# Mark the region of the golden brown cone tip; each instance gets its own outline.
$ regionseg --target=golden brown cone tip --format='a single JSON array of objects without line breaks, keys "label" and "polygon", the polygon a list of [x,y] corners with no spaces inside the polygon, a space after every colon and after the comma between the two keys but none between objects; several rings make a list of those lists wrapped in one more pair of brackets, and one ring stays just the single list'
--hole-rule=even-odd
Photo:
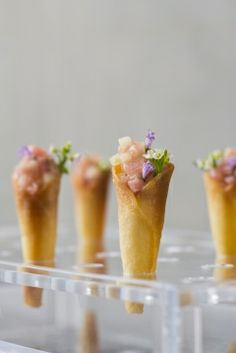
[{"label": "golden brown cone tip", "polygon": [[[127,312],[130,314],[142,314],[144,310],[144,304],[138,302],[128,301],[128,299],[125,303],[125,307]],[[156,273],[154,272],[155,273],[150,273],[146,274],[146,273],[139,275],[134,275],[131,277],[130,275],[129,277],[136,280],[152,280],[156,279]],[[130,284],[128,283],[129,286],[131,286],[134,284]]]},{"label": "golden brown cone tip", "polygon": [[211,229],[215,245],[217,256],[218,258],[222,258],[230,256],[236,256],[236,183],[233,184],[226,187],[209,175],[206,171],[203,176],[204,178],[204,182],[207,195],[208,207]]},{"label": "golden brown cone tip", "polygon": [[136,302],[126,301],[125,304],[126,312],[127,310],[128,314],[142,314],[144,311],[144,304]]},{"label": "golden brown cone tip", "polygon": [[106,218],[107,199],[109,182],[111,173],[110,174],[110,170],[100,172],[98,177],[94,179],[92,184],[84,184],[78,176],[76,172],[72,172],[71,177],[74,192],[75,212],[75,217],[78,235],[85,240],[98,241],[102,239],[104,231]]},{"label": "golden brown cone tip", "polygon": [[236,257],[232,257],[228,256],[230,257],[226,257],[219,259],[221,260],[216,260],[216,267],[214,270],[214,279],[218,282],[222,282],[226,281],[235,280],[236,278]]},{"label": "golden brown cone tip", "polygon": [[[41,307],[42,304],[43,290],[42,288],[33,287],[29,286],[23,286],[23,293],[24,303],[28,306],[32,307],[33,308],[37,308]],[[40,270],[34,268],[26,267],[28,266],[24,266],[19,269],[19,270],[23,272],[26,272],[34,274],[43,275],[47,275],[48,272],[45,270],[40,269]],[[51,262],[43,263],[38,262],[37,264],[35,263],[31,263],[31,265],[37,265],[41,267],[45,266],[50,267],[54,267],[54,263],[52,260]]]},{"label": "golden brown cone tip", "polygon": [[[170,163],[164,168],[163,172],[152,178],[144,187],[141,192],[135,194],[129,189],[128,185],[122,182],[119,177],[120,171],[119,167],[113,167],[113,179],[116,189],[118,208],[118,212],[120,239],[120,243],[123,271],[125,275],[130,276],[134,278],[149,279],[155,275],[156,269],[156,262],[158,254],[162,230],[164,222],[165,208],[169,184],[174,168],[174,164]],[[126,305],[128,312],[135,312],[135,305]],[[137,308],[137,313],[142,311],[140,305]]]}]

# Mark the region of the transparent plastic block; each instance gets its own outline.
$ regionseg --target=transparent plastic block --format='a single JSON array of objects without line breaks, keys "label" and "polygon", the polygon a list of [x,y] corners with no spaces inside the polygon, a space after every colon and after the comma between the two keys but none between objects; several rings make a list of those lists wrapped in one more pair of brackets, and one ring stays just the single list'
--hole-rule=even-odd
[{"label": "transparent plastic block", "polygon": [[[81,248],[77,243],[75,235],[70,237],[71,231],[64,229],[59,232],[58,239],[57,257],[54,268],[24,264],[22,259],[19,233],[17,229],[7,227],[1,229],[0,272],[1,285],[0,290],[0,346],[1,352],[8,352],[4,345],[6,343],[14,345],[12,349],[18,353],[18,347],[24,347],[50,353],[73,352],[87,353],[91,352],[158,353],[179,353],[177,329],[178,316],[177,311],[178,304],[176,287],[170,284],[122,277],[120,254],[118,250],[118,235],[109,237],[106,242],[106,247],[97,253],[92,262],[82,263],[80,256]],[[25,292],[42,296],[42,305],[36,308],[31,307],[25,303]],[[127,302],[145,306],[142,314],[128,314],[125,307]]]}]

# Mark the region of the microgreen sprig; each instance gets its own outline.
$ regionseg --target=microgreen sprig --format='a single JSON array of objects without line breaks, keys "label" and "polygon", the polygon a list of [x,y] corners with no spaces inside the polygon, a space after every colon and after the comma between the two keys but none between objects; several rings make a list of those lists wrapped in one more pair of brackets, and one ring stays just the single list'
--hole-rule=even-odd
[{"label": "microgreen sprig", "polygon": [[223,158],[224,152],[221,150],[215,150],[204,159],[198,160],[194,162],[194,165],[200,169],[204,171],[208,171],[217,168],[219,160]]},{"label": "microgreen sprig", "polygon": [[52,154],[60,172],[60,173],[64,174],[68,174],[69,173],[68,162],[72,162],[73,161],[80,156],[79,155],[78,153],[73,153],[72,150],[72,146],[70,142],[69,142],[58,148],[54,146],[51,146],[50,149],[51,154]]},{"label": "microgreen sprig", "polygon": [[110,163],[104,160],[100,160],[98,163],[98,168],[101,172],[105,172],[109,170],[110,168]]},{"label": "microgreen sprig", "polygon": [[144,156],[147,161],[149,161],[146,163],[151,163],[154,167],[154,174],[156,175],[162,172],[165,165],[169,163],[170,161],[170,156],[169,152],[165,149],[161,150],[149,149],[145,155]]}]

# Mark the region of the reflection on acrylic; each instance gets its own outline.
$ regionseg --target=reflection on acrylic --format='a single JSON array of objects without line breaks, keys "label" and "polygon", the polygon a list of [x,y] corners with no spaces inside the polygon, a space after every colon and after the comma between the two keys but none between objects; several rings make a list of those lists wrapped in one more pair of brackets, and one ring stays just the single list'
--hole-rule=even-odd
[{"label": "reflection on acrylic", "polygon": [[216,265],[214,271],[214,279],[218,282],[231,281],[236,279],[236,257],[232,256],[225,256],[224,258],[218,259],[217,259],[215,263]]},{"label": "reflection on acrylic", "polygon": [[79,335],[78,345],[79,349],[78,348],[77,353],[99,353],[100,351],[99,346],[98,329],[97,325],[96,314],[95,312],[91,310],[87,310],[84,314],[82,324]]}]

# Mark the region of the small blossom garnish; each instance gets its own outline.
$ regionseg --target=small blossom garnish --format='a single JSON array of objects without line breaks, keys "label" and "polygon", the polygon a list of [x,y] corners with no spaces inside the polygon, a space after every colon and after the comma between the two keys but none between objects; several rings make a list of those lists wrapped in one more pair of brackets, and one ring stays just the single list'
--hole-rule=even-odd
[{"label": "small blossom garnish", "polygon": [[145,138],[145,143],[146,149],[150,149],[152,145],[152,144],[155,140],[155,133],[150,130],[149,130]]},{"label": "small blossom garnish", "polygon": [[147,151],[147,152],[144,156],[154,167],[154,171],[155,175],[156,175],[162,172],[164,167],[170,162],[170,156],[169,152],[165,149],[163,150],[159,150],[151,149]]},{"label": "small blossom garnish", "polygon": [[230,157],[226,159],[226,163],[230,168],[235,169],[236,167],[236,157]]},{"label": "small blossom garnish", "polygon": [[25,146],[20,147],[17,152],[19,156],[23,157],[27,157],[32,155],[32,153],[28,146],[24,145]]},{"label": "small blossom garnish", "polygon": [[100,160],[98,163],[98,168],[101,172],[105,172],[109,170],[110,168],[110,163],[104,160]]},{"label": "small blossom garnish", "polygon": [[67,143],[59,148],[52,146],[50,147],[50,151],[54,158],[59,170],[62,174],[67,174],[69,173],[68,162],[73,162],[77,157],[78,159],[79,155],[78,153],[72,153],[71,148],[72,147],[70,142]]},{"label": "small blossom garnish", "polygon": [[223,158],[224,152],[221,150],[217,150],[215,151],[214,151],[210,154],[204,159],[195,161],[194,164],[200,169],[204,171],[209,171],[213,169],[217,168],[219,161]]},{"label": "small blossom garnish", "polygon": [[143,164],[142,174],[142,178],[145,179],[155,170],[155,168],[153,164],[150,162],[148,161]]}]

